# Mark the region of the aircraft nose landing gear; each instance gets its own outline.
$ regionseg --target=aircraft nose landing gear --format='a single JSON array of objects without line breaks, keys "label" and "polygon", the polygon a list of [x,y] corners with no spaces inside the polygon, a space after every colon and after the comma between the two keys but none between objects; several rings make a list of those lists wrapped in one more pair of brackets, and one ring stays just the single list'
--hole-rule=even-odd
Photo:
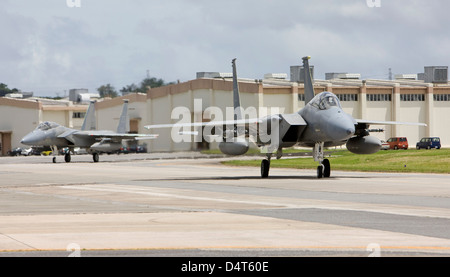
[{"label": "aircraft nose landing gear", "polygon": [[328,178],[331,174],[331,168],[329,160],[324,158],[323,148],[324,144],[323,142],[319,142],[321,143],[316,143],[313,151],[314,159],[314,160],[319,162],[320,164],[317,169],[317,176],[319,179],[324,177]]},{"label": "aircraft nose landing gear", "polygon": [[320,165],[318,166],[317,171],[317,176],[319,179],[324,177],[326,178],[330,177],[331,171],[330,163],[328,159],[324,159]]}]

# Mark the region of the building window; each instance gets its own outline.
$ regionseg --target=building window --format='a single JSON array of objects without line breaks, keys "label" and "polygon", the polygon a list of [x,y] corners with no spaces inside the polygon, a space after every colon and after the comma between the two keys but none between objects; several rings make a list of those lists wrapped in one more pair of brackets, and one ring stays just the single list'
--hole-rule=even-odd
[{"label": "building window", "polygon": [[78,118],[80,119],[85,117],[86,113],[84,112],[73,112],[73,118]]},{"label": "building window", "polygon": [[401,94],[400,97],[400,101],[425,101],[425,95],[423,94]]},{"label": "building window", "polygon": [[358,101],[358,95],[356,94],[337,94],[336,96],[338,97],[340,101]]},{"label": "building window", "polygon": [[298,94],[298,101],[305,101],[305,95],[303,94]]},{"label": "building window", "polygon": [[434,94],[433,99],[434,97],[434,101],[450,101],[450,94]]},{"label": "building window", "polygon": [[378,102],[385,101],[391,101],[392,97],[391,94],[367,94],[366,97],[367,101],[374,101]]}]

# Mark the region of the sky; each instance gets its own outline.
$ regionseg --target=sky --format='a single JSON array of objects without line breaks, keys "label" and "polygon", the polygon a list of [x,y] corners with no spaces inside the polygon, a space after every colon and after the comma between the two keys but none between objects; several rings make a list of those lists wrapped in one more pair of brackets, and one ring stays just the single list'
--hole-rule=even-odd
[{"label": "sky", "polygon": [[450,62],[450,1],[442,0],[275,0],[229,0],[225,1],[207,0],[38,0],[0,0],[0,82],[27,92],[34,92],[34,96],[64,96],[72,88],[86,88],[95,93],[98,87],[109,83],[118,90],[127,85],[140,83],[148,74],[152,77],[161,78],[167,82],[195,80],[197,72],[231,72],[231,60],[237,57],[238,77],[261,79],[267,73],[290,73],[290,66],[301,65],[302,56],[311,56],[310,64],[315,66],[315,79],[324,79],[327,72],[361,73],[362,78],[388,79],[389,67],[394,74],[406,74],[424,72],[424,66],[448,66]]}]

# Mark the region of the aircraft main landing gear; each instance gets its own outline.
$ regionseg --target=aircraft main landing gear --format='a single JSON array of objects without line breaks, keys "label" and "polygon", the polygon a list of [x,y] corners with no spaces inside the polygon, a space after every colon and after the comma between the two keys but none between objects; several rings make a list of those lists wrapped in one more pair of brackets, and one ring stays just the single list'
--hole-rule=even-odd
[{"label": "aircraft main landing gear", "polygon": [[264,159],[263,161],[262,159],[261,166],[261,177],[263,178],[267,178],[269,174],[270,164],[270,160],[268,159]]},{"label": "aircraft main landing gear", "polygon": [[64,156],[64,159],[66,163],[72,162],[71,161],[71,157],[70,153],[66,153]]},{"label": "aircraft main landing gear", "polygon": [[95,163],[99,162],[99,154],[97,153],[93,153],[93,160]]}]

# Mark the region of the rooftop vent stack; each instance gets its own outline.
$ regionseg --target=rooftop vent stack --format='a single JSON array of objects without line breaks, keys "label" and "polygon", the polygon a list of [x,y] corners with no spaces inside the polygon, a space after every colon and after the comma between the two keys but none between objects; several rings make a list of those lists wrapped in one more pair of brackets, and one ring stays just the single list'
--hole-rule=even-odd
[{"label": "rooftop vent stack", "polygon": [[418,74],[396,74],[395,76],[395,80],[418,80],[417,77],[418,79]]},{"label": "rooftop vent stack", "polygon": [[232,78],[233,76],[233,74],[232,73],[228,73],[212,72],[197,72],[196,77],[197,75],[197,79],[206,78]]},{"label": "rooftop vent stack", "polygon": [[264,79],[269,79],[282,80],[286,80],[288,76],[287,75],[286,73],[268,73],[264,75]]},{"label": "rooftop vent stack", "polygon": [[426,66],[428,67],[424,67],[424,81],[427,83],[447,83],[448,81],[448,66]]},{"label": "rooftop vent stack", "polygon": [[361,78],[361,74],[357,73],[336,73],[332,72],[334,73],[325,73],[325,79],[328,80],[336,79],[353,80],[358,80]]}]

